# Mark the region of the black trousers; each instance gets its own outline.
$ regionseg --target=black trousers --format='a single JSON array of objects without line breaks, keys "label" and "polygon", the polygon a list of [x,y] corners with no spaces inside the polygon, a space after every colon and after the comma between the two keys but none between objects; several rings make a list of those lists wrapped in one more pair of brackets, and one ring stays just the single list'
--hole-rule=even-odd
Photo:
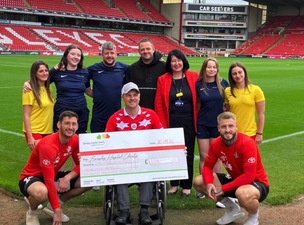
[{"label": "black trousers", "polygon": [[184,180],[174,180],[170,181],[170,185],[173,186],[179,186],[184,189],[190,189],[192,188],[193,176],[194,156],[195,138],[196,137],[193,118],[193,115],[170,115],[170,128],[175,128],[182,127],[184,132],[185,144],[187,148],[187,163],[188,175],[188,179]]}]

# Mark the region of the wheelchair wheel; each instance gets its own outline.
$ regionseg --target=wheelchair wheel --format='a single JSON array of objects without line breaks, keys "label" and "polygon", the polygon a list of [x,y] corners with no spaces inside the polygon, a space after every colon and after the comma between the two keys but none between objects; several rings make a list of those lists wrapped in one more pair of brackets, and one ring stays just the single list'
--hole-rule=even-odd
[{"label": "wheelchair wheel", "polygon": [[158,212],[158,216],[160,223],[160,225],[163,225],[163,221],[165,216],[165,209],[164,204],[165,203],[161,202],[161,206],[159,208]]},{"label": "wheelchair wheel", "polygon": [[164,181],[159,181],[157,184],[157,189],[156,198],[157,204],[156,202],[157,210],[157,224],[162,225],[163,225],[163,221],[165,217],[166,203],[166,182]]},{"label": "wheelchair wheel", "polygon": [[109,196],[109,187],[107,186],[106,185],[103,189],[103,208],[104,218],[106,218],[107,208],[108,200],[110,199]]},{"label": "wheelchair wheel", "polygon": [[111,225],[112,217],[112,205],[110,202],[107,208],[106,206],[105,217],[106,221],[106,225]]},{"label": "wheelchair wheel", "polygon": [[104,212],[106,223],[106,225],[111,225],[114,215],[114,190],[113,186],[105,186],[104,191]]},{"label": "wheelchair wheel", "polygon": [[159,194],[160,192],[159,199],[160,203],[161,201],[161,207],[159,208],[162,208],[162,213],[164,219],[165,216],[166,207],[167,201],[167,196],[166,191],[167,193],[167,187],[166,189],[167,184],[166,181],[161,181],[160,184],[160,189]]}]

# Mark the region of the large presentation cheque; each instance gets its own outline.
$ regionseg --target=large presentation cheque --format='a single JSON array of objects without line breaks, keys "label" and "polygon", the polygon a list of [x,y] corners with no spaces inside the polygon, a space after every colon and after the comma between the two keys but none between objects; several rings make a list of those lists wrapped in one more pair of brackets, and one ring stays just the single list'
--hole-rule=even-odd
[{"label": "large presentation cheque", "polygon": [[185,149],[183,128],[171,128],[169,129],[159,129],[135,131],[108,132],[102,133],[80,134],[80,152],[81,158],[80,162],[81,182],[82,187],[113,185],[125,183],[130,183],[154,181],[188,179],[186,156],[184,150]]}]

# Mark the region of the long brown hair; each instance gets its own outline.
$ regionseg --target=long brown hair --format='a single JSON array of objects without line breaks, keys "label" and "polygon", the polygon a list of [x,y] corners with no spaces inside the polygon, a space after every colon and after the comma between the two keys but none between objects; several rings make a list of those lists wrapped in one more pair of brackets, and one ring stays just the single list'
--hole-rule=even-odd
[{"label": "long brown hair", "polygon": [[246,68],[245,68],[243,64],[239,62],[235,62],[231,64],[229,70],[228,75],[230,87],[230,91],[232,96],[235,97],[236,97],[234,93],[234,89],[236,88],[236,83],[232,77],[232,69],[236,68],[234,67],[239,67],[243,70],[245,75],[244,79],[245,83],[245,90],[246,88],[249,92],[248,86],[250,83],[251,85],[251,83],[248,77]]},{"label": "long brown hair", "polygon": [[[30,81],[29,81],[34,95],[35,99],[40,107],[41,107],[40,91],[39,92],[40,88],[38,81],[38,79],[36,75],[41,65],[43,65],[49,70],[48,64],[43,61],[39,60],[33,63],[30,70]],[[46,89],[48,97],[52,102],[54,101],[52,97],[52,94],[50,88],[50,77],[49,75],[47,79],[44,83],[44,85]]]},{"label": "long brown hair", "polygon": [[81,54],[81,58],[77,66],[77,69],[82,69],[83,67],[83,63],[84,57],[83,52],[79,46],[77,45],[72,44],[67,46],[61,59],[58,66],[58,70],[62,69],[62,66],[64,66],[64,69],[67,69],[68,62],[67,57],[69,53],[72,49],[76,49],[80,50]]},{"label": "long brown hair", "polygon": [[216,84],[219,92],[222,97],[224,96],[224,88],[221,84],[222,78],[219,77],[219,66],[218,62],[215,58],[211,57],[207,57],[209,58],[205,59],[200,70],[199,74],[198,81],[201,81],[202,83],[204,93],[207,94],[207,89],[206,73],[206,69],[208,65],[208,62],[211,61],[215,62],[217,69],[217,73],[215,77]]}]

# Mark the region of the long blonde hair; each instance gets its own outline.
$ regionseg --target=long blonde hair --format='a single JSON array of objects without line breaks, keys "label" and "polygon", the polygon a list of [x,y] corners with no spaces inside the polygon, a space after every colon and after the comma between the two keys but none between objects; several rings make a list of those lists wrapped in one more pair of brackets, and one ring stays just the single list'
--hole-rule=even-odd
[{"label": "long blonde hair", "polygon": [[207,90],[208,90],[207,86],[206,75],[206,69],[209,61],[211,61],[215,62],[217,69],[217,73],[215,77],[216,84],[219,92],[222,97],[224,96],[224,88],[221,84],[222,78],[219,77],[219,67],[218,62],[215,58],[211,57],[207,57],[209,58],[205,59],[200,70],[199,74],[198,81],[201,81],[202,83],[204,93],[207,95]]}]

